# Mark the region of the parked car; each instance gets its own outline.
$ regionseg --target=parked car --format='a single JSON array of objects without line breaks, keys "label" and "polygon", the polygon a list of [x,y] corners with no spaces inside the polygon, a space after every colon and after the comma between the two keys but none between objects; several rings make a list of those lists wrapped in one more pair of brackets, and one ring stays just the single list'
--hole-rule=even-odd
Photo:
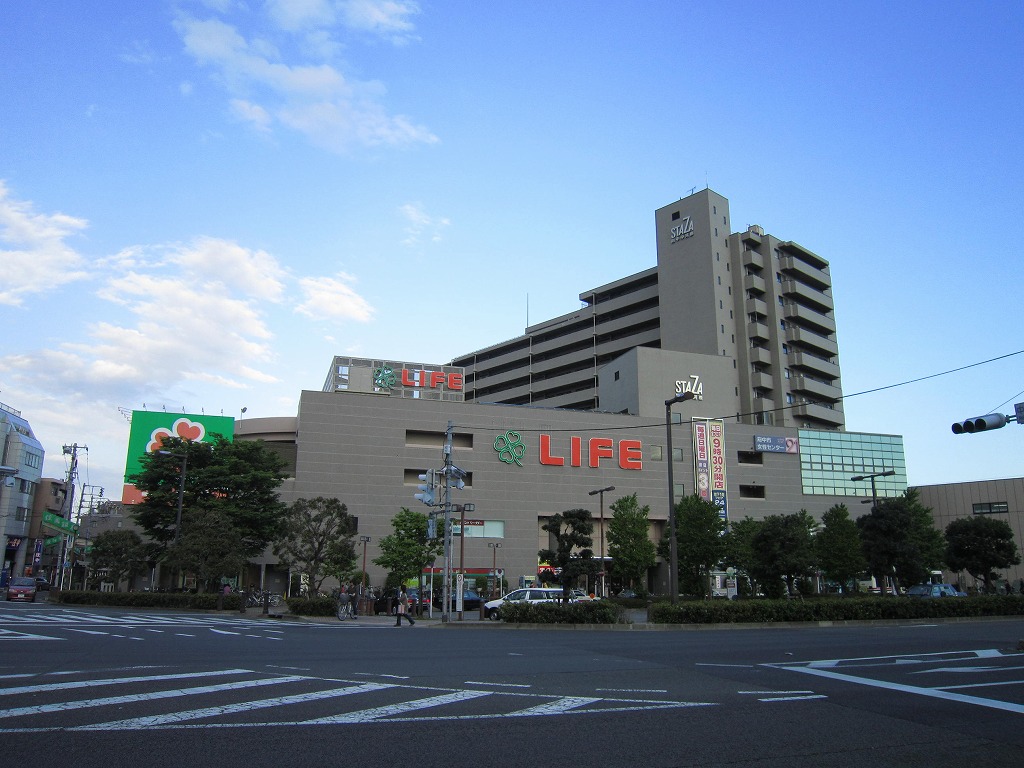
[{"label": "parked car", "polygon": [[8,585],[6,592],[6,599],[9,601],[15,601],[34,602],[37,590],[35,577],[12,577]]},{"label": "parked car", "polygon": [[506,602],[527,602],[531,603],[552,602],[558,602],[562,600],[563,592],[561,588],[548,588],[532,587],[513,591],[498,599],[485,603],[485,617],[494,620],[500,619],[500,609]]},{"label": "parked car", "polygon": [[965,593],[948,584],[919,584],[909,588],[906,592],[904,596],[916,598],[967,597]]},{"label": "parked car", "polygon": [[50,584],[46,578],[40,576],[36,576],[35,580],[37,591],[50,591]]},{"label": "parked car", "polygon": [[[479,610],[483,601],[479,594],[470,590],[464,590],[463,597],[463,611]],[[434,608],[441,609],[443,604],[443,597],[442,590],[438,589],[433,599]],[[456,595],[453,589],[451,597],[451,611],[457,610],[457,604]]]}]

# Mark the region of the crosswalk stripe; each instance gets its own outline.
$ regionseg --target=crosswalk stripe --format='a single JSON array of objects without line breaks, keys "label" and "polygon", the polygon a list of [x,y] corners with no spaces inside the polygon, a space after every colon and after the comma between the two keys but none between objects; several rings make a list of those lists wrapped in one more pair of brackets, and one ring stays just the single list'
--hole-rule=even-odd
[{"label": "crosswalk stripe", "polygon": [[476,691],[464,690],[442,695],[359,711],[298,722],[296,725],[311,725],[370,722],[378,719],[443,705],[455,702],[459,702],[492,695],[490,691]]},{"label": "crosswalk stripe", "polygon": [[295,682],[306,678],[299,676],[292,676],[222,684],[185,689],[177,689],[96,699],[64,702],[52,704],[30,706],[0,711],[0,719],[21,716],[105,706],[204,694]]},{"label": "crosswalk stripe", "polygon": [[115,685],[130,683],[142,683],[243,674],[252,674],[253,670],[241,669],[224,670],[205,672],[111,678],[81,681],[61,681],[56,687],[53,683],[11,688],[0,688],[0,696],[53,691],[55,687],[60,690],[64,690]]},{"label": "crosswalk stripe", "polygon": [[171,724],[208,717],[256,710],[266,708],[364,693],[396,687],[388,684],[368,683],[357,685],[255,701],[244,702],[216,707],[212,707],[147,717],[143,717],[77,727],[73,730],[112,730],[144,728]]}]

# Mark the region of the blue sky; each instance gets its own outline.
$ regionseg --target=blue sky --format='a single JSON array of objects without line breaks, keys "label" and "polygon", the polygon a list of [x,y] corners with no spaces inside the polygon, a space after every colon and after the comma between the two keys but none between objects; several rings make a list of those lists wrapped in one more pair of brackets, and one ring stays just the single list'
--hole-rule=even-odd
[{"label": "blue sky", "polygon": [[[1024,268],[1018,241],[1024,196],[1024,6],[1017,2],[733,2],[430,2],[355,0],[72,1],[0,3],[0,291],[0,399],[30,420],[47,450],[46,475],[64,476],[63,444],[89,445],[81,479],[118,497],[129,430],[120,409],[162,408],[248,417],[294,415],[301,389],[320,389],[335,353],[437,363],[520,334],[532,323],[573,310],[580,292],[655,265],[654,210],[706,185],[729,198],[736,228],[754,223],[831,261],[848,430],[904,434],[910,483],[927,484],[1024,475],[1024,426],[955,438],[949,423],[1024,401],[1024,340],[1020,307]],[[871,394],[860,393],[1001,357],[998,361]]]}]

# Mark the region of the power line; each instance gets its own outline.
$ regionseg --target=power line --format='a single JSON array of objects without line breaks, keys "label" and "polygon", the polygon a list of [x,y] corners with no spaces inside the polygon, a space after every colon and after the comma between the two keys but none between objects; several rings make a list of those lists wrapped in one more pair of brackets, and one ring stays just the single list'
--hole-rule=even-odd
[{"label": "power line", "polygon": [[[864,395],[908,385],[966,370],[984,365],[1018,355],[1024,354],[1024,349],[945,371],[916,378],[897,383],[865,390],[840,397],[837,402]],[[601,427],[607,431],[626,430],[632,430],[646,428],[664,428],[664,421],[649,424]],[[543,432],[547,433],[574,432],[579,431],[579,427],[561,429],[524,429],[516,431],[523,432]],[[807,405],[819,405],[823,403],[812,401],[807,401],[802,403],[796,403],[771,409],[771,412],[778,412]],[[727,416],[707,417],[721,420],[732,419],[738,419],[764,411],[738,413]],[[455,425],[464,428],[474,429],[473,425]],[[580,411],[584,413],[599,413],[592,411]],[[681,423],[692,423],[692,419]],[[1024,393],[1013,396],[1012,400]]]}]

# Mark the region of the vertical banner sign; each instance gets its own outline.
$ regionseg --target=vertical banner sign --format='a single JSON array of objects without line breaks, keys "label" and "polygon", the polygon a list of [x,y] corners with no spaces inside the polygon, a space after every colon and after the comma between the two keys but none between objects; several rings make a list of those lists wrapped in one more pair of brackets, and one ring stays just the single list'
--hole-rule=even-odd
[{"label": "vertical banner sign", "polygon": [[711,468],[711,500],[718,506],[723,520],[728,520],[727,509],[727,497],[724,428],[724,421],[720,420],[708,421]]},{"label": "vertical banner sign", "polygon": [[[711,500],[711,472],[707,422],[694,420],[692,425],[695,471],[695,484],[696,492],[703,500]],[[670,462],[673,457],[667,457]]]},{"label": "vertical banner sign", "polygon": [[725,457],[724,424],[723,420],[693,420],[692,425],[693,434],[695,481],[696,493],[703,499],[715,503],[719,508],[721,517],[727,520],[727,503]]}]

